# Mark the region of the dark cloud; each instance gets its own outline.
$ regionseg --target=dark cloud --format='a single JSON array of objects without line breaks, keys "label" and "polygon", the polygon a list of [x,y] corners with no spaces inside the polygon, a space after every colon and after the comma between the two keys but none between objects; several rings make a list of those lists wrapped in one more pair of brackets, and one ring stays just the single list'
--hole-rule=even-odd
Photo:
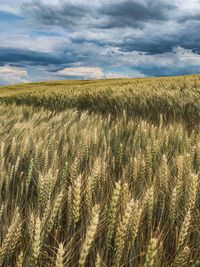
[{"label": "dark cloud", "polygon": [[29,50],[16,49],[8,48],[0,48],[0,60],[1,64],[12,63],[19,63],[19,61],[21,65],[36,65],[47,66],[51,64],[56,65],[64,64],[69,63],[73,63],[76,58],[68,56],[69,57],[65,56],[63,58],[63,55],[54,56],[48,53],[37,52]]},{"label": "dark cloud", "polygon": [[44,25],[55,25],[59,26],[68,27],[74,26],[80,23],[80,19],[86,16],[88,12],[88,10],[84,7],[71,4],[64,3],[64,4],[56,6],[54,5],[50,5],[44,4],[39,1],[34,1],[36,2],[26,3],[22,4],[21,9],[23,14],[30,17],[31,18],[35,19],[35,21]]},{"label": "dark cloud", "polygon": [[184,25],[177,29],[177,31],[173,33],[168,33],[167,31],[162,34],[158,35],[150,35],[150,32],[146,33],[148,34],[142,38],[130,38],[126,40],[120,44],[120,49],[125,52],[137,51],[141,51],[151,55],[160,54],[168,52],[172,52],[174,48],[179,46],[185,49],[193,50],[191,51],[198,54],[200,53],[200,35],[196,33],[198,33],[200,25],[200,22],[190,22]]},{"label": "dark cloud", "polygon": [[[200,26],[200,22],[196,21],[197,22],[190,21],[185,24],[181,25],[173,25],[178,28],[171,32],[165,29],[160,30],[160,34],[155,34],[157,33],[151,31],[154,29],[143,30],[143,34],[138,36],[131,32],[131,30],[127,31],[124,36],[122,32],[122,34],[118,36],[111,31],[110,34],[110,38],[106,39],[102,38],[97,39],[88,38],[86,35],[76,36],[71,39],[73,43],[81,46],[85,45],[90,44],[96,45],[97,49],[106,47],[117,48],[123,53],[136,51],[148,54],[149,55],[154,55],[166,53],[173,52],[174,48],[179,46],[185,49],[188,49],[197,54],[200,54],[200,35],[196,33],[198,33]],[[108,53],[115,55],[115,51],[113,53],[111,48]],[[159,30],[159,26],[154,28],[155,31]]]},{"label": "dark cloud", "polygon": [[200,21],[200,1],[198,1],[199,5],[198,3],[199,7],[198,5],[195,10],[182,13],[181,13],[175,18],[179,23],[183,23],[192,21],[197,22],[195,21]]},{"label": "dark cloud", "polygon": [[145,1],[147,2],[140,1],[130,0],[127,0],[113,4],[109,3],[101,8],[100,13],[107,16],[109,22],[103,26],[110,28],[123,27],[143,27],[143,22],[154,21],[164,21],[169,19],[168,12],[176,8],[176,6],[169,2],[160,0],[154,1]]},{"label": "dark cloud", "polygon": [[53,5],[45,4],[39,1],[28,3],[24,3],[21,7],[23,14],[24,14],[33,18],[38,22],[44,25],[57,25],[65,27],[82,26],[90,25],[92,27],[100,28],[104,29],[108,28],[125,27],[143,27],[143,23],[150,21],[162,21],[168,19],[168,12],[176,8],[176,6],[163,0],[151,1],[149,0],[145,2],[133,0],[127,0],[116,3],[112,2],[105,4],[101,7],[92,8],[88,5],[77,5],[69,3],[64,3],[57,6]]},{"label": "dark cloud", "polygon": [[119,45],[120,51],[125,52],[129,52],[136,51],[143,52],[149,55],[153,55],[160,54],[168,52],[172,52],[174,47],[178,46],[178,40],[172,36],[171,38],[166,38],[163,36],[158,36],[160,37],[150,38],[148,39],[144,37],[145,38],[135,38],[127,40],[126,40],[120,44]]},{"label": "dark cloud", "polygon": [[[144,66],[142,66],[134,68],[135,71],[135,69],[137,70],[144,74],[145,76],[168,76],[185,75],[191,75],[189,74],[199,73],[199,67],[197,66],[190,66],[188,69],[188,66],[180,66],[176,68],[175,67],[171,67],[149,66],[151,65],[143,67]],[[155,74],[156,72],[156,75]]]},{"label": "dark cloud", "polygon": [[68,48],[64,48],[58,53],[50,53],[38,52],[26,49],[26,50],[22,49],[4,48],[0,48],[0,66],[8,64],[12,66],[22,67],[31,66],[42,66],[47,67],[49,72],[56,72],[66,67],[71,67],[75,64],[84,64],[84,66],[96,66],[96,62],[94,62],[94,56],[98,62],[98,65],[106,65],[105,59],[103,59],[99,56],[97,51],[90,51],[86,50],[78,51],[73,47]]},{"label": "dark cloud", "polygon": [[[148,55],[154,55],[161,54],[169,52],[172,52],[175,47],[180,46],[181,46],[186,49],[193,49],[194,45],[192,42],[188,43],[187,44],[186,39],[184,44],[179,41],[179,37],[174,39],[166,39],[161,37],[160,39],[152,40],[146,41],[148,40],[133,40],[126,42],[125,42],[118,47],[120,47],[120,51],[125,52],[139,51],[144,52]],[[198,45],[200,49],[200,44],[198,44]],[[198,50],[198,48],[195,49]]]}]

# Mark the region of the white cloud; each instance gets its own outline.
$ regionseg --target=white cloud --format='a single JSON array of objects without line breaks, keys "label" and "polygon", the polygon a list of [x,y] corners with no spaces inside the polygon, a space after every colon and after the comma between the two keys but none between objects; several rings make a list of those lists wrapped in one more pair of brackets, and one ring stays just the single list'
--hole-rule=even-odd
[{"label": "white cloud", "polygon": [[11,6],[13,5],[5,4],[1,4],[0,9],[0,11],[10,13],[15,15],[19,15],[20,11],[19,13],[19,9],[16,9],[18,8]]},{"label": "white cloud", "polygon": [[10,48],[18,48],[26,50],[30,49],[33,51],[39,52],[37,51],[48,53],[52,53],[59,50],[61,46],[66,46],[70,44],[70,42],[66,36],[60,37],[62,36],[37,36],[33,38],[27,34],[14,34],[10,36],[2,35],[0,38],[1,47]]},{"label": "white cloud", "polygon": [[0,82],[3,82],[7,84],[12,84],[24,82],[27,82],[26,77],[27,79],[27,72],[26,70],[22,68],[12,67],[7,65],[7,66],[0,67]]},{"label": "white cloud", "polygon": [[66,76],[79,77],[85,79],[100,79],[105,77],[103,76],[105,76],[102,68],[98,67],[76,67],[72,68],[66,68],[57,72],[58,75],[62,76]]},{"label": "white cloud", "polygon": [[129,71],[129,74],[117,73],[109,73],[105,74],[106,78],[109,78],[107,79],[112,78],[138,78],[145,77],[145,75],[139,71],[135,70],[131,71]]},{"label": "white cloud", "polygon": [[104,72],[102,68],[98,67],[75,67],[71,68],[66,68],[57,72],[56,74],[57,74],[60,76],[64,76],[79,77],[83,79],[106,79],[121,78],[140,77],[144,77],[144,76],[141,72],[134,70],[128,73],[129,74],[110,72]]},{"label": "white cloud", "polygon": [[200,68],[200,55],[193,52],[189,49],[185,49],[181,47],[177,46],[179,47],[175,47],[173,50],[176,54],[179,65],[190,66],[199,66]]},{"label": "white cloud", "polygon": [[117,73],[108,73],[105,75],[107,79],[124,78],[129,78],[129,75]]},{"label": "white cloud", "polygon": [[181,9],[184,9],[188,11],[189,9],[189,11],[192,10],[196,10],[194,9],[199,8],[199,1],[197,0],[190,0],[186,1],[184,0],[181,0],[177,1],[179,5],[180,10]]}]

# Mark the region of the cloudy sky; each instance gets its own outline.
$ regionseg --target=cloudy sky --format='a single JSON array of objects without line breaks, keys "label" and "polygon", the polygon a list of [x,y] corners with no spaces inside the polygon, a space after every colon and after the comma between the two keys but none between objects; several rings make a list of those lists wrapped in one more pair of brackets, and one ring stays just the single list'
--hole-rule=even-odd
[{"label": "cloudy sky", "polygon": [[9,84],[22,82],[61,79],[94,79],[101,78],[159,76],[200,73],[200,0],[178,0],[172,1],[164,0],[36,0],[0,0],[0,84]]}]

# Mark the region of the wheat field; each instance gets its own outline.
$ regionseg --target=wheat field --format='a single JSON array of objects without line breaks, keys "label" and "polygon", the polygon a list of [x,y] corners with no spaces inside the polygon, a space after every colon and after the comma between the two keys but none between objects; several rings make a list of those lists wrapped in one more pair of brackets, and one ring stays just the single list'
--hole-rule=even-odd
[{"label": "wheat field", "polygon": [[11,267],[127,267],[182,267],[187,266],[200,267],[200,79],[200,75],[189,76],[145,79],[125,79],[90,81],[61,81],[0,87],[0,266]]}]

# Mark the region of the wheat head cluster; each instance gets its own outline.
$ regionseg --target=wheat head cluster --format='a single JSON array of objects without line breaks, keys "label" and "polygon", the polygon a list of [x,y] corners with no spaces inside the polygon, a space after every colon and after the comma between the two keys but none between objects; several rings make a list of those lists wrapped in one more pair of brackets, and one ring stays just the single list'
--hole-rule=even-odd
[{"label": "wheat head cluster", "polygon": [[157,267],[200,267],[200,103],[200,76],[187,77],[132,80],[123,80],[44,83],[0,88],[0,266],[5,267]]}]

